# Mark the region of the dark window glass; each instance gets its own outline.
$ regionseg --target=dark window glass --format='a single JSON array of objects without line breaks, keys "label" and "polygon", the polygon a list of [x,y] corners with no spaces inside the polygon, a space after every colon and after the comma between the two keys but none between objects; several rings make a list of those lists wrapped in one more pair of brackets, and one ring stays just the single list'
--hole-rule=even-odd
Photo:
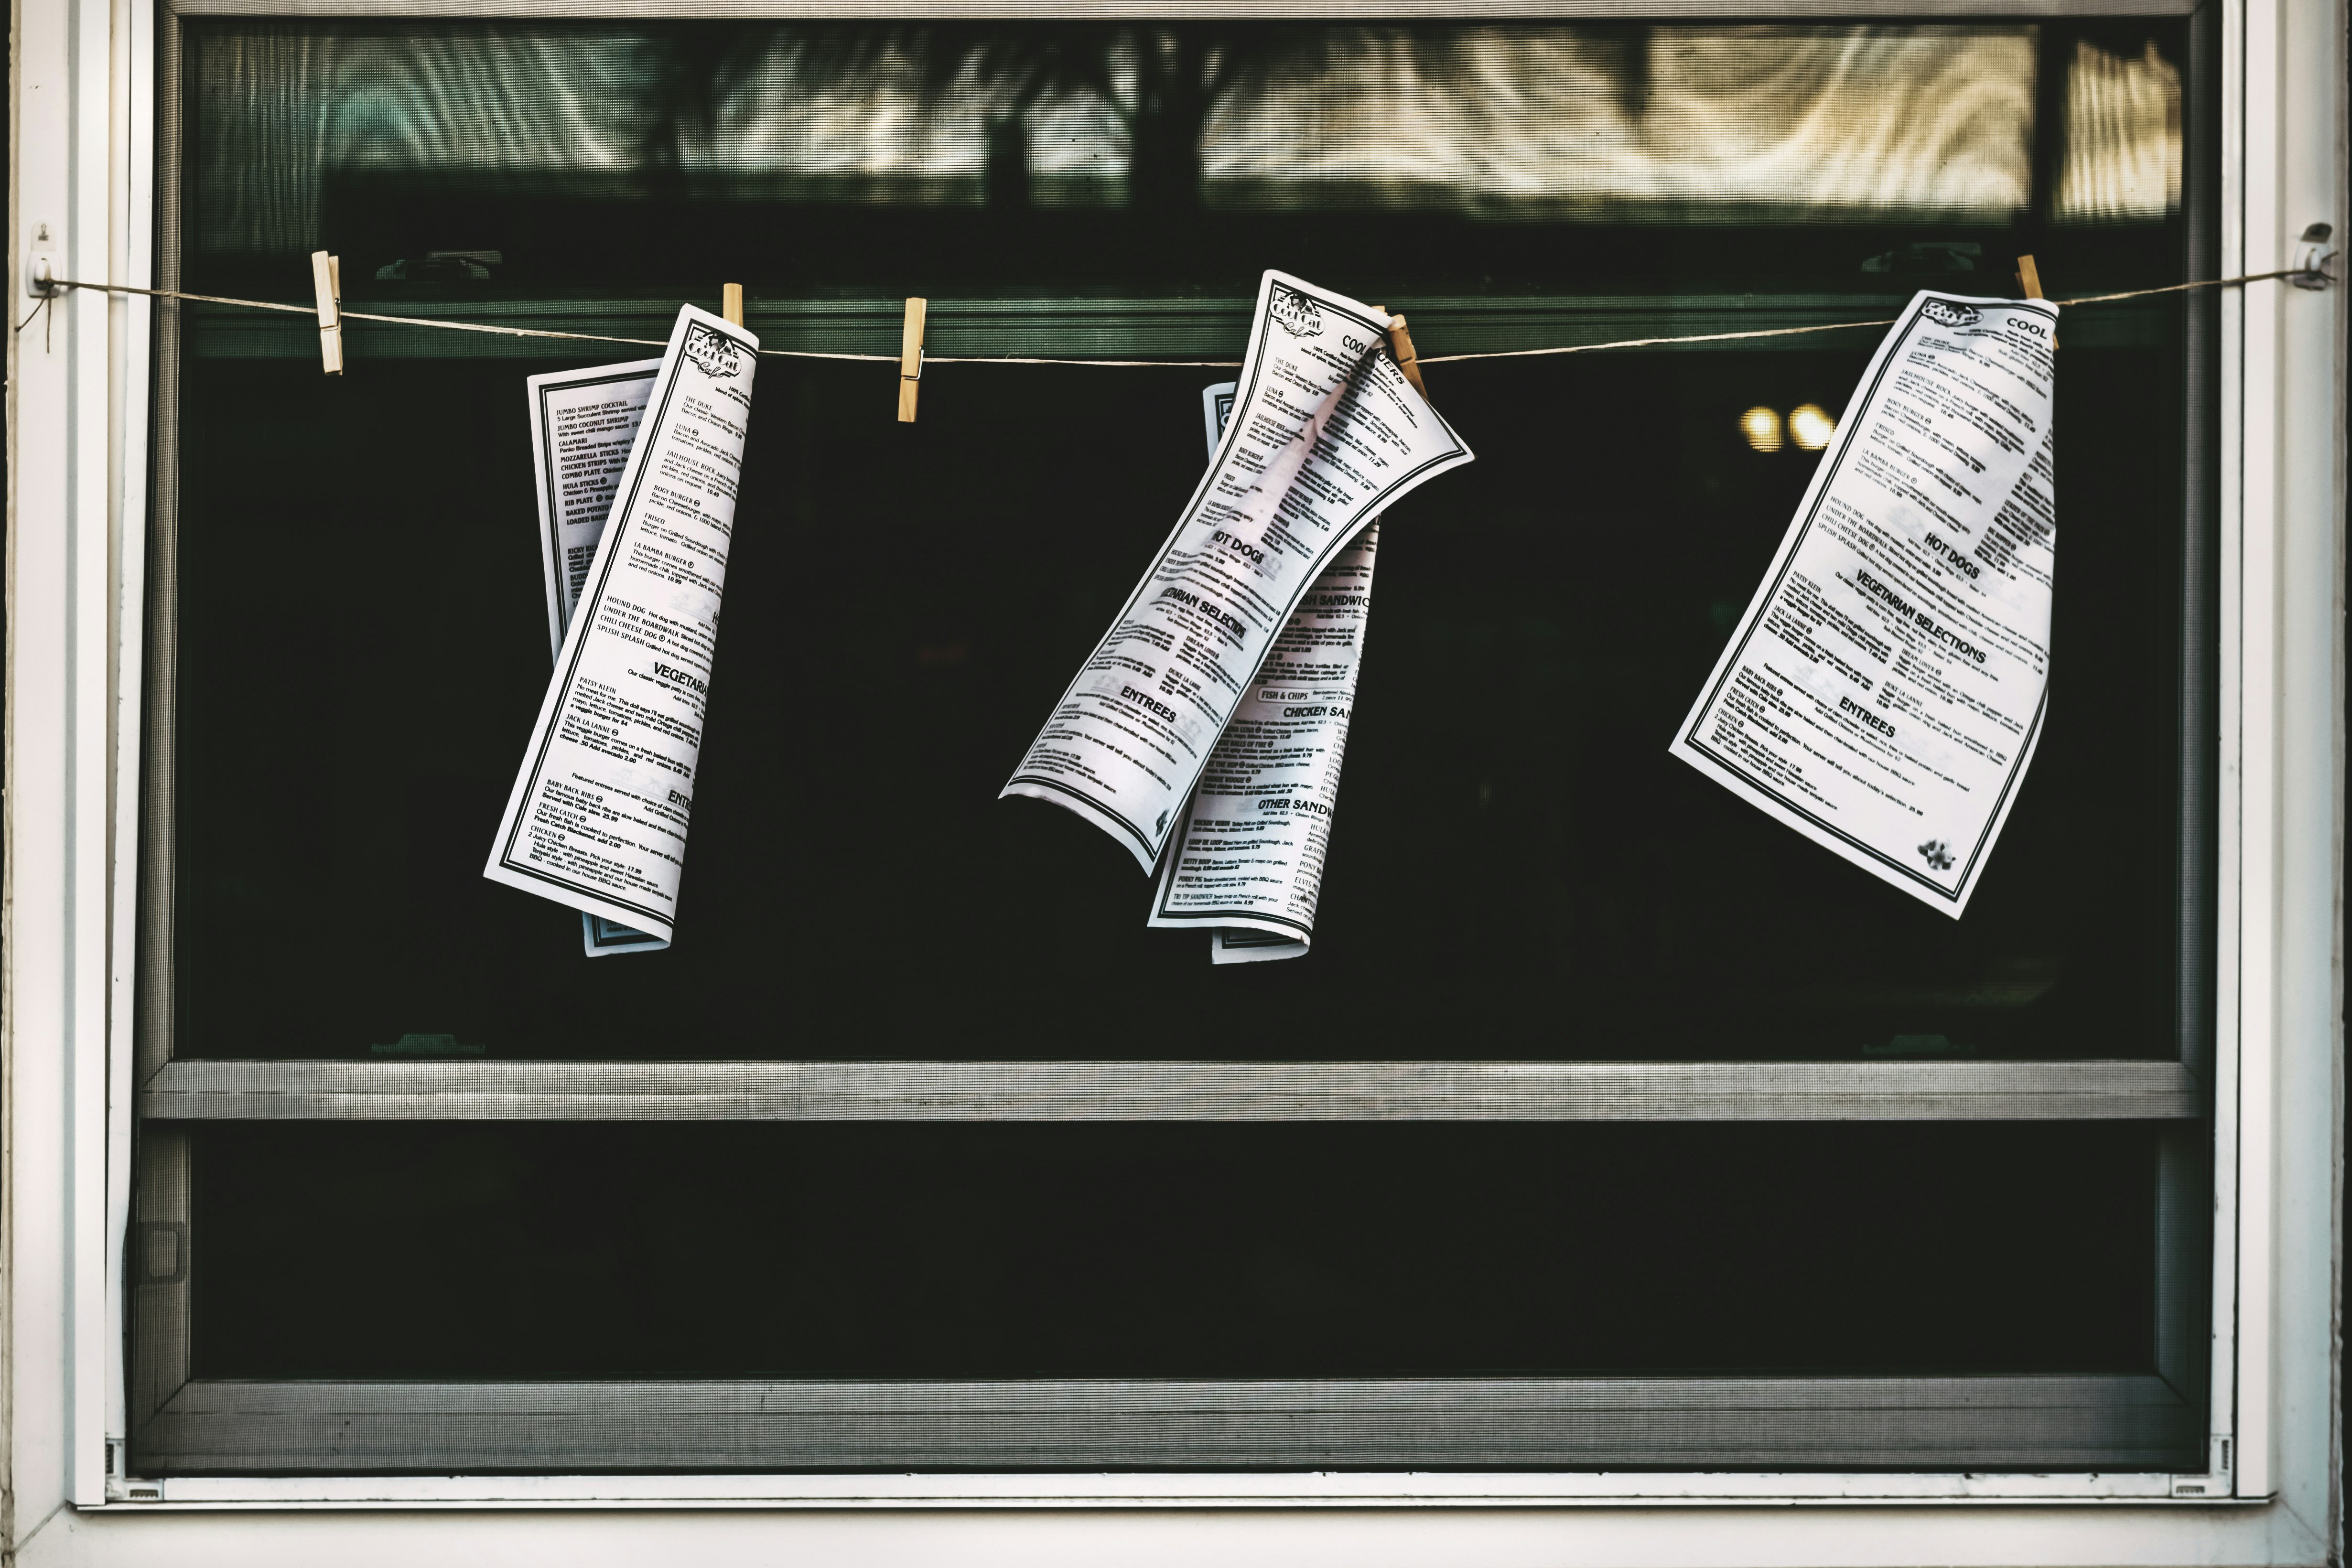
[{"label": "dark window glass", "polygon": [[[2061,381],[2063,560],[2053,681],[2049,731],[1975,905],[1957,925],[1868,880],[1667,759],[1664,747],[1785,527],[1814,458],[1747,444],[1744,409],[1841,408],[1875,333],[1780,340],[1768,348],[1433,367],[1433,392],[1481,460],[1398,508],[1390,524],[1314,953],[1303,961],[1211,971],[1200,936],[1144,930],[1147,883],[1111,843],[1065,812],[993,795],[1198,476],[1200,371],[938,367],[915,427],[893,423],[887,366],[763,362],[675,952],[585,961],[572,915],[478,875],[549,670],[521,389],[529,371],[644,353],[618,345],[548,359],[473,336],[352,324],[350,375],[323,380],[303,319],[188,307],[173,446],[179,464],[173,790],[176,1051],[186,1056],[365,1056],[408,1035],[443,1035],[497,1057],[2060,1057],[2170,1055],[2180,853],[2175,645],[2188,421],[2179,307],[2154,301],[2070,317]],[[1966,26],[450,27],[226,23],[191,26],[183,204],[190,286],[303,297],[314,245],[337,251],[352,306],[659,337],[677,300],[740,278],[769,344],[894,350],[899,292],[929,295],[936,351],[1236,354],[1255,273],[1272,263],[1412,311],[1424,353],[1887,315],[1919,281],[1997,292],[2032,247],[2068,291],[2181,276],[2179,23]]]},{"label": "dark window glass", "polygon": [[2154,1136],[2133,1124],[1024,1125],[217,1125],[199,1132],[194,1155],[194,1370],[197,1377],[1018,1376],[1328,1376],[1612,1373],[2147,1373],[2152,1364]]},{"label": "dark window glass", "polygon": [[1833,860],[1667,758],[1664,746],[1773,550],[1811,468],[1810,454],[1750,452],[1738,418],[1753,402],[1838,404],[1866,353],[1635,356],[1432,372],[1480,462],[1397,509],[1384,537],[1370,636],[1313,953],[1297,962],[1211,970],[1203,936],[1143,929],[1148,886],[1122,850],[1067,813],[994,793],[1161,537],[1201,466],[1197,371],[946,368],[930,376],[920,424],[895,425],[887,369],[762,366],[675,950],[586,961],[574,915],[478,874],[550,670],[518,361],[361,360],[336,383],[298,361],[197,361],[187,369],[180,633],[179,1051],[193,1055],[363,1055],[408,1033],[447,1034],[497,1056],[1497,1057],[2150,1056],[2169,1052],[2173,697],[2145,655],[2171,632],[2173,470],[2139,455],[2179,396],[2162,350],[2069,349],[2063,388],[2064,559],[2095,560],[2060,595],[2052,725],[1975,905],[1956,924]]}]

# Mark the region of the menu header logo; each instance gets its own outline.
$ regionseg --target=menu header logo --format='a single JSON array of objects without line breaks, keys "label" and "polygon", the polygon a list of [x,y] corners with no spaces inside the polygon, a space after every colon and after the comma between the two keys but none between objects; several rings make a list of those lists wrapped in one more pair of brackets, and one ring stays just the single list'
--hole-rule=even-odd
[{"label": "menu header logo", "polygon": [[683,348],[685,358],[715,381],[731,379],[742,371],[742,350],[735,340],[700,322],[689,322]]}]

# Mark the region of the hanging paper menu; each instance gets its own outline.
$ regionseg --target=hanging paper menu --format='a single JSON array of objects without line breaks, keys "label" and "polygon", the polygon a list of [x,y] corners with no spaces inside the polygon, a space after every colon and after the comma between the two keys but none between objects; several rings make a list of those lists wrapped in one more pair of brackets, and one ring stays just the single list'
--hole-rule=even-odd
[{"label": "hanging paper menu", "polygon": [[1765,579],[1671,747],[1672,753],[1833,853],[1957,918],[1970,899],[2033,755],[2046,710],[2054,558],[2054,303],[1922,294],[1916,296],[1874,354]]},{"label": "hanging paper menu", "polygon": [[758,349],[757,340],[715,315],[682,307],[615,493],[484,874],[666,942],[672,936]]},{"label": "hanging paper menu", "polygon": [[[1210,929],[1213,965],[1301,957],[1309,948],[1363,646],[1379,526],[1375,518],[1331,561],[1286,622],[1248,696],[1239,705],[1211,755],[1172,851],[1163,856],[1149,925]],[[1233,408],[1235,382],[1204,389],[1204,416],[1212,458]]]},{"label": "hanging paper menu", "polygon": [[1142,580],[1067,690],[1003,791],[1062,804],[1112,834],[1149,872],[1158,865],[1216,746],[1306,594],[1372,517],[1425,481],[1472,460],[1471,452],[1400,371],[1385,348],[1386,313],[1272,270],[1263,276],[1230,423],[1210,466]]}]

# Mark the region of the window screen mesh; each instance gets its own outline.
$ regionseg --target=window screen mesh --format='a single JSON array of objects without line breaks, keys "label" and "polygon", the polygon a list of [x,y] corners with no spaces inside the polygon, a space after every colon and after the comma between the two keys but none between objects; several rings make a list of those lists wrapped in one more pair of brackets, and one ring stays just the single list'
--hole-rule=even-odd
[{"label": "window screen mesh", "polygon": [[[1069,817],[993,793],[1199,475],[1198,370],[937,369],[915,427],[892,423],[889,366],[762,364],[675,951],[587,962],[573,915],[478,874],[548,672],[521,377],[629,355],[352,323],[350,374],[322,382],[309,322],[187,306],[164,441],[174,480],[171,754],[170,1035],[179,1057],[377,1057],[408,1039],[497,1058],[2170,1059],[2196,1024],[2179,945],[2209,870],[2184,825],[2179,768],[2197,615],[2189,308],[2166,302],[2067,317],[2059,423],[2064,570],[2048,736],[1969,918],[1955,925],[1864,879],[1672,763],[1664,747],[1786,526],[1813,459],[1747,444],[1744,410],[1842,407],[1875,336],[1432,370],[1433,393],[1482,456],[1391,517],[1314,953],[1303,962],[1213,972],[1197,935],[1148,932],[1132,862]],[[1527,1127],[163,1125],[188,1266],[140,1331],[184,1358],[139,1448],[180,1470],[1022,1463],[2193,1464],[2200,1412],[2157,1372],[2203,1286],[2163,1254],[2158,1158],[2201,1134],[2111,1124]],[[659,337],[677,302],[740,280],[769,345],[894,351],[901,296],[929,296],[937,352],[1237,356],[1250,285],[1271,264],[1409,311],[1424,354],[1886,316],[1920,284],[2000,294],[2027,250],[2062,294],[2187,275],[2186,26],[2124,20],[1989,26],[559,26],[204,22],[187,26],[177,202],[184,287],[305,299],[310,250],[336,251],[353,308]],[[1287,1385],[1230,1422],[1214,1396],[971,1390],[971,1378],[1423,1377],[1404,1405],[1337,1406]],[[1662,1417],[1655,1388],[1567,1396],[1508,1380],[1593,1374],[1801,1380]],[[762,1378],[943,1378],[942,1416],[863,1387],[809,1419]],[[660,1391],[512,1379],[738,1379]]]}]

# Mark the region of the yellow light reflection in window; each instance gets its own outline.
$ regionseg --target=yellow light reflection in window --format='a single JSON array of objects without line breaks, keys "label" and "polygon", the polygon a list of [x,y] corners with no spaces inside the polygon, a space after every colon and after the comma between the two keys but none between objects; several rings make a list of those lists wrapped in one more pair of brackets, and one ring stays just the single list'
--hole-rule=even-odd
[{"label": "yellow light reflection in window", "polygon": [[1788,419],[1789,433],[1798,447],[1806,451],[1819,451],[1825,447],[1836,431],[1836,420],[1816,404],[1805,403],[1793,410]]},{"label": "yellow light reflection in window", "polygon": [[1752,448],[1759,453],[1775,453],[1782,449],[1784,437],[1781,415],[1772,408],[1759,405],[1748,410],[1740,417],[1739,423],[1742,434]]}]

